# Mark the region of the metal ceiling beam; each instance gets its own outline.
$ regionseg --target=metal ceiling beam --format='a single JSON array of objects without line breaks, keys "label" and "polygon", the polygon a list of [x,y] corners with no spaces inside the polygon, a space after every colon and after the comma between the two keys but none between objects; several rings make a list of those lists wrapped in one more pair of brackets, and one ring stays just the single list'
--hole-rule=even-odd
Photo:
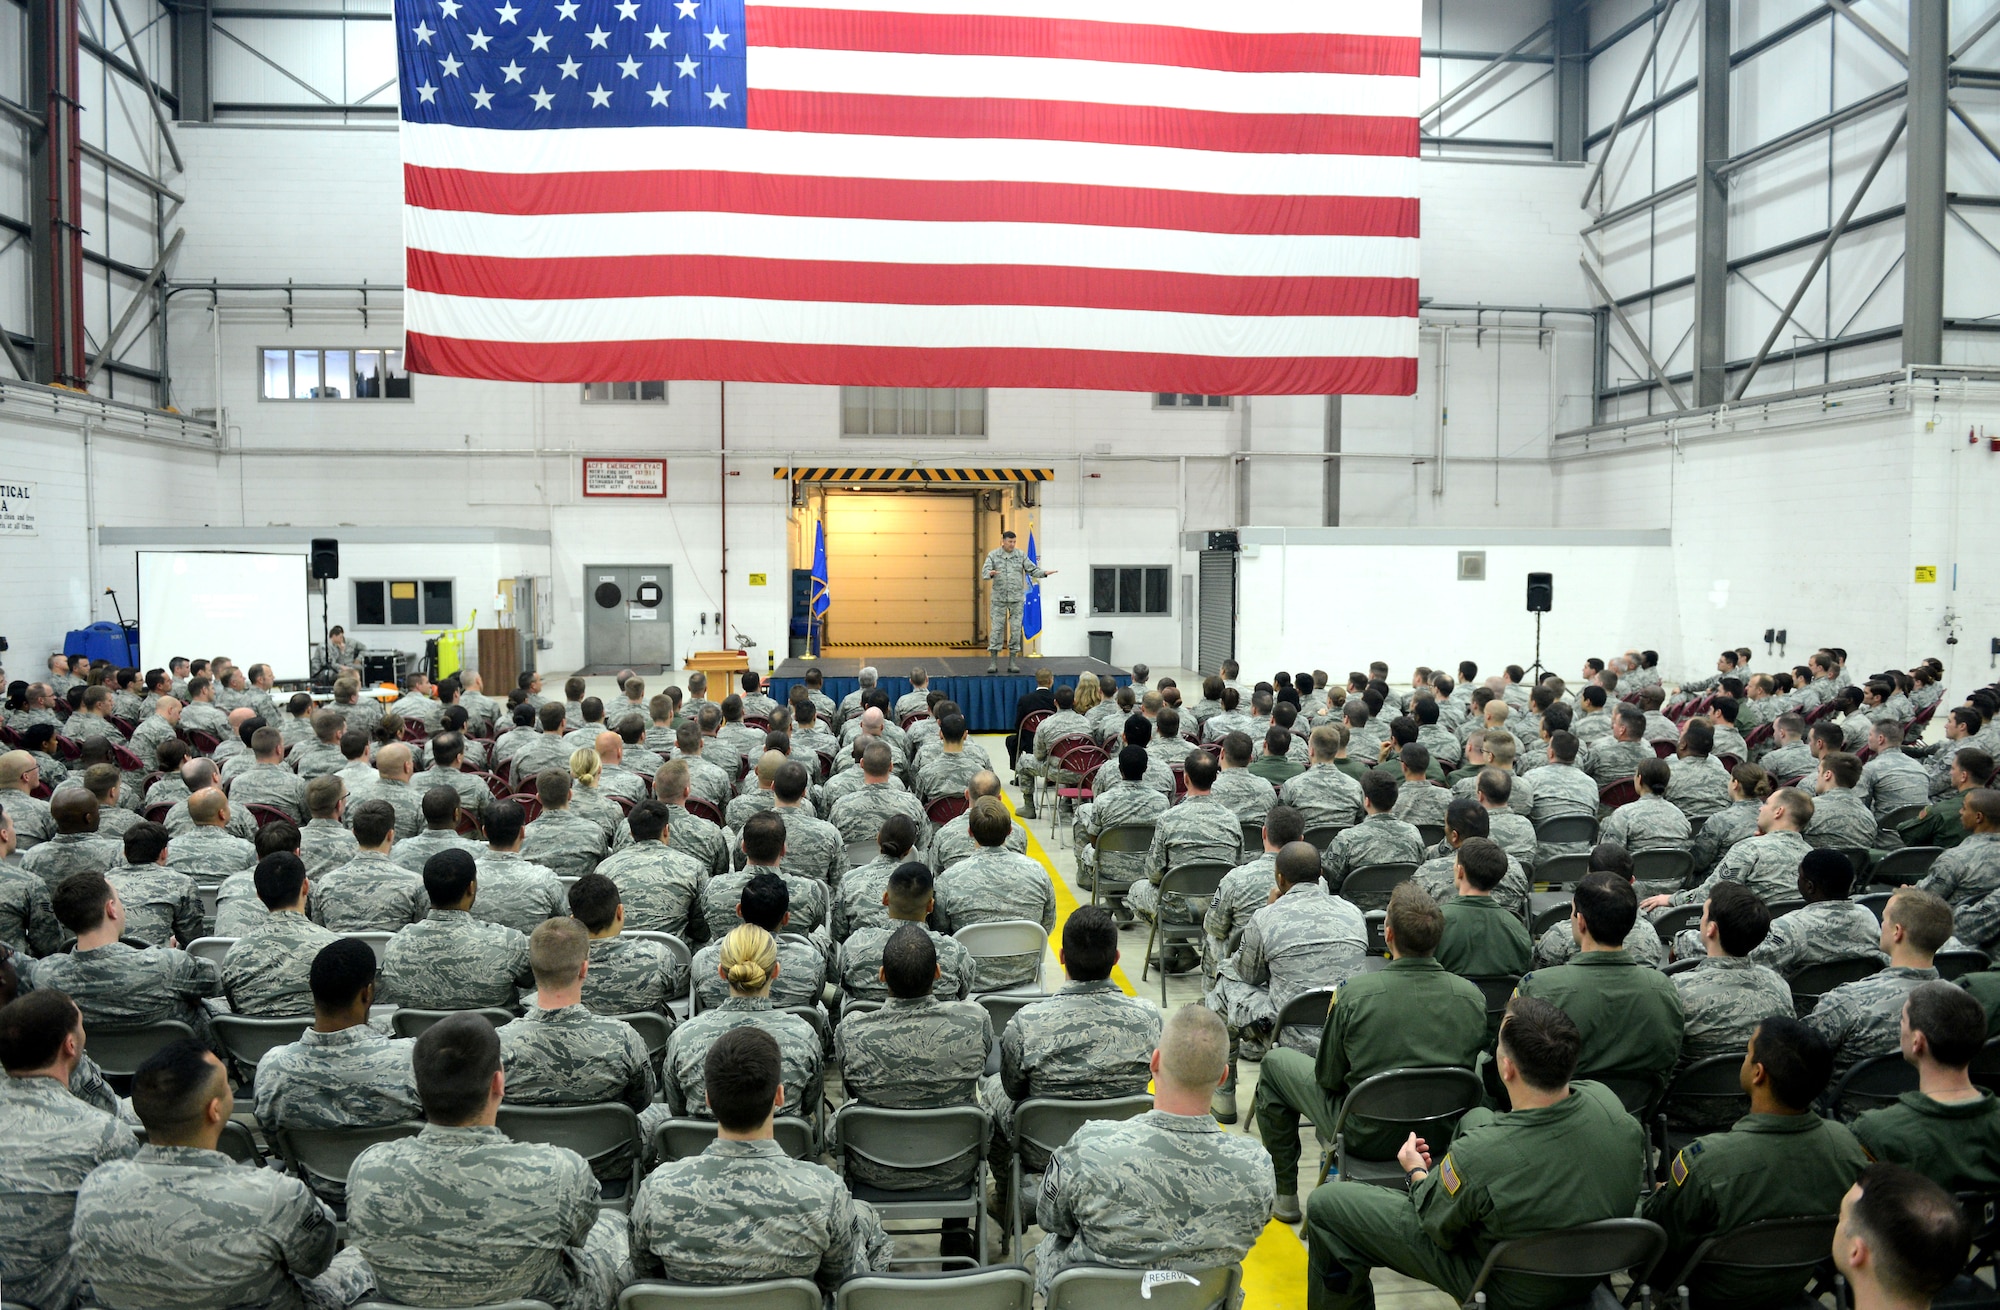
[{"label": "metal ceiling beam", "polygon": [[1642,214],[1668,201],[1690,193],[1695,187],[1695,178],[1689,177],[1615,210],[1607,211],[1581,229],[1582,235],[1590,235]]},{"label": "metal ceiling beam", "polygon": [[1587,135],[1589,59],[1589,0],[1554,0],[1553,18],[1554,104],[1553,157],[1560,161],[1582,161],[1588,157],[1584,142]]},{"label": "metal ceiling beam", "polygon": [[1603,178],[1609,157],[1631,109],[1632,104],[1651,66],[1675,0],[1665,0],[1665,5],[1660,9],[1645,52],[1626,92],[1619,111],[1604,142],[1597,161],[1579,202],[1580,207],[1587,209]]},{"label": "metal ceiling beam", "polygon": [[1517,55],[1550,33],[1553,24],[1545,22],[1504,52],[1494,57],[1423,110],[1417,117],[1420,124],[1436,116],[1444,107],[1468,92],[1496,70],[1505,66],[1510,57]]},{"label": "metal ceiling beam", "polygon": [[1688,407],[1679,390],[1669,378],[1651,353],[1646,343],[1588,262],[1580,259],[1580,267],[1600,298],[1606,302],[1612,316],[1623,329],[1661,387],[1665,390],[1677,409],[1685,411]]},{"label": "metal ceiling beam", "polygon": [[208,0],[179,0],[169,7],[168,14],[172,29],[176,88],[180,96],[177,113],[181,119],[202,122],[212,121],[212,10]]},{"label": "metal ceiling beam", "polygon": [[2000,142],[1996,142],[1963,108],[1955,99],[1948,99],[1947,103],[1949,110],[1969,132],[1996,160],[2000,160]]},{"label": "metal ceiling beam", "polygon": [[1832,129],[1900,103],[1907,96],[1907,85],[1898,84],[1803,125],[1757,146],[1733,156],[1717,170],[1724,174],[1731,174],[1782,152]]},{"label": "metal ceiling beam", "polygon": [[152,293],[160,281],[167,264],[177,252],[184,238],[184,229],[178,229],[138,288],[134,292],[124,311],[107,337],[84,378],[85,389],[113,360],[118,345],[125,332],[140,310],[151,304]]},{"label": "metal ceiling beam", "polygon": [[145,188],[157,195],[178,204],[185,203],[185,198],[148,173],[114,157],[87,142],[82,142],[79,147],[83,156],[103,166],[128,181]]},{"label": "metal ceiling beam", "polygon": [[1731,399],[1740,399],[1766,358],[1780,333],[1851,219],[1856,209],[1902,135],[1910,115],[1905,111],[1899,118],[1871,161],[1869,167],[1839,216],[1816,251],[1804,275],[1796,286],[1783,311],[1739,380]]},{"label": "metal ceiling beam", "polygon": [[1947,125],[1949,48],[1949,12],[1947,4],[1917,2],[1909,5],[1909,82],[1907,108],[1909,135],[1906,152],[1906,197],[1902,361],[1905,365],[1942,363],[1945,270]]},{"label": "metal ceiling beam", "polygon": [[2000,6],[1996,8],[1971,30],[1950,53],[1949,60],[1956,62],[1964,57],[1972,47],[1997,25],[2000,25]]},{"label": "metal ceiling beam", "polygon": [[1694,359],[1694,404],[1698,407],[1722,403],[1726,390],[1729,181],[1717,168],[1728,161],[1730,150],[1730,94],[1731,0],[1702,0],[1698,54],[1698,96],[1696,115],[1694,177],[1695,210]]},{"label": "metal ceiling beam", "polygon": [[[1849,0],[1825,0],[1826,4],[1847,19],[1901,65],[1907,68],[1911,57],[1888,37],[1854,10]],[[1934,0],[1934,5],[1942,19],[1945,6],[1944,0]],[[1918,9],[1934,7],[1917,0],[1910,6],[1913,12]]]},{"label": "metal ceiling beam", "polygon": [[171,128],[171,122],[156,85],[147,72],[139,49],[119,0],[107,0],[108,6],[115,20],[141,87],[144,91],[160,135],[177,172],[185,172],[185,167]]}]

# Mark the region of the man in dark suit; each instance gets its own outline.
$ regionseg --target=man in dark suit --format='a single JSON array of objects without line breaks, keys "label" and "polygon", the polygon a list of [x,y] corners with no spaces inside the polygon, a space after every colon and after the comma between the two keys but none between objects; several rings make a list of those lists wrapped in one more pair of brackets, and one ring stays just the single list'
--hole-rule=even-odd
[{"label": "man in dark suit", "polygon": [[1017,764],[1022,749],[1032,747],[1032,736],[1023,742],[1021,727],[1029,715],[1041,712],[1054,713],[1056,706],[1053,691],[1053,675],[1046,667],[1036,670],[1036,689],[1018,698],[1014,714],[1014,731],[1006,738],[1010,767]]}]

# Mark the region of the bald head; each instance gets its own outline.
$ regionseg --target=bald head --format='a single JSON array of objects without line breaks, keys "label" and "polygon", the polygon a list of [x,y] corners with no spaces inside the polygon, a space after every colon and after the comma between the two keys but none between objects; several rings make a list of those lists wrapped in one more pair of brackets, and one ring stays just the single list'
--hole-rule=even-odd
[{"label": "bald head", "polygon": [[169,695],[163,695],[155,701],[155,712],[169,723],[177,723],[184,704],[178,699]]},{"label": "bald head", "polygon": [[882,734],[885,721],[885,717],[879,707],[871,707],[863,711],[860,720],[862,735],[877,736]]},{"label": "bald head", "polygon": [[602,764],[614,764],[622,761],[623,740],[617,732],[607,731],[598,733],[593,744]]},{"label": "bald head", "polygon": [[1002,783],[997,774],[989,770],[983,770],[974,774],[968,783],[967,794],[968,800],[976,800],[989,797],[999,797],[1002,793]]},{"label": "bald head", "polygon": [[200,826],[219,826],[226,822],[227,808],[227,798],[218,788],[206,787],[192,793],[188,799],[188,812],[193,822]]},{"label": "bald head", "polygon": [[756,769],[756,773],[761,785],[768,788],[774,784],[779,770],[788,762],[788,756],[776,750],[767,750],[759,759]]},{"label": "bald head", "polygon": [[244,723],[257,716],[257,712],[252,708],[245,706],[240,706],[228,712],[228,721],[233,732],[241,729]]},{"label": "bald head", "polygon": [[217,782],[217,769],[213,761],[205,757],[193,757],[184,762],[180,768],[179,775],[183,784],[191,794],[212,786]]},{"label": "bald head", "polygon": [[13,750],[0,755],[0,787],[20,789],[26,774],[38,766],[30,753],[24,750]]},{"label": "bald head", "polygon": [[411,776],[413,765],[413,755],[409,746],[401,742],[394,742],[380,748],[374,758],[379,778],[390,780],[406,780]]}]

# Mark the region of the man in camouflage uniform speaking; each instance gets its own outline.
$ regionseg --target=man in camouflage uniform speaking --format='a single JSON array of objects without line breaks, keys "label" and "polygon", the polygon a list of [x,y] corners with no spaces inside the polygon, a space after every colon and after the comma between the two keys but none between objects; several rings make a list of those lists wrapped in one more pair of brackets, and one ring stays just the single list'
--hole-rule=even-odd
[{"label": "man in camouflage uniform speaking", "polygon": [[1002,532],[1002,546],[989,552],[984,560],[981,577],[991,581],[989,624],[989,674],[998,672],[998,655],[1004,638],[1010,642],[1008,673],[1018,672],[1017,658],[1023,651],[1023,611],[1027,582],[1052,576],[1055,570],[1045,570],[1016,548],[1016,534],[1010,530]]}]

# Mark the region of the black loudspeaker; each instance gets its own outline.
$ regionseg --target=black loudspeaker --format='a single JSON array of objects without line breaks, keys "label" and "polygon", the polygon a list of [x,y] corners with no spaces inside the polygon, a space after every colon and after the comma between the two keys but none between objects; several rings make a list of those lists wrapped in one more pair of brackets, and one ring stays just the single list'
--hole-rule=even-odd
[{"label": "black loudspeaker", "polygon": [[1531,572],[1527,575],[1526,610],[1532,613],[1544,613],[1551,612],[1553,607],[1553,580],[1551,572]]},{"label": "black loudspeaker", "polygon": [[338,542],[334,539],[312,539],[310,545],[310,569],[312,578],[320,580],[337,579],[340,575]]}]

